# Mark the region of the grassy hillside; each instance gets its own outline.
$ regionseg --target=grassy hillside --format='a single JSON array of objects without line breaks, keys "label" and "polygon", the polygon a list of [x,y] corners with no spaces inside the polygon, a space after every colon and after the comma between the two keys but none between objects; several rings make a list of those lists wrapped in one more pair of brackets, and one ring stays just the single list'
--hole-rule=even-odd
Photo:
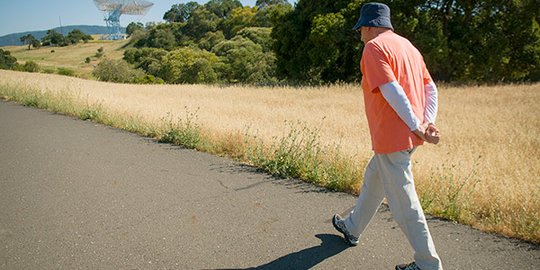
[{"label": "grassy hillside", "polygon": [[[11,46],[3,47],[4,50],[10,51],[13,56],[17,58],[18,62],[22,64],[28,61],[33,61],[39,64],[42,72],[53,73],[60,67],[64,68],[68,68],[74,71],[76,76],[87,79],[91,79],[94,66],[98,64],[103,58],[116,59],[123,58],[123,47],[130,41],[126,40],[112,41],[98,40],[94,40],[87,43],[81,43],[64,47],[44,47],[37,49],[28,50],[28,46]],[[103,46],[104,54],[101,58],[96,57],[96,51]],[[85,60],[89,56],[91,60],[90,63],[86,63]]]}]

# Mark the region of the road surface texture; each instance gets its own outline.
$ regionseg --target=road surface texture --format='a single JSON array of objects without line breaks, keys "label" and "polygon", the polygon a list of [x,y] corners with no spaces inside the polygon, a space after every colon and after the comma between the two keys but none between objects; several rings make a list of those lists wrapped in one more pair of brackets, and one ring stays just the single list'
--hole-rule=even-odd
[{"label": "road surface texture", "polygon": [[[394,264],[412,261],[412,251],[389,211],[382,207],[367,230],[358,247],[349,248],[333,228],[330,219],[335,212],[340,213],[354,205],[355,197],[346,194],[330,192],[299,181],[277,179],[231,160],[156,142],[149,139],[93,123],[0,101],[0,269],[340,269],[393,269]],[[459,269],[540,269],[540,250],[538,246],[477,231],[469,227],[431,218],[427,220],[446,270]]]}]

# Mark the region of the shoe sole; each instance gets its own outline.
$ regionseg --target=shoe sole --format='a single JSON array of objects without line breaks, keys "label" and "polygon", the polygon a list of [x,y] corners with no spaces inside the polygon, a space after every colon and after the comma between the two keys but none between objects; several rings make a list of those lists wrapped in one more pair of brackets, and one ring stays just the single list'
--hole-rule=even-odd
[{"label": "shoe sole", "polygon": [[347,237],[345,232],[338,227],[336,223],[336,217],[335,215],[332,219],[332,223],[335,229],[339,232],[343,234],[344,238],[344,240],[348,245],[353,246],[357,246],[358,244],[359,243],[354,243],[350,241],[348,237]]}]

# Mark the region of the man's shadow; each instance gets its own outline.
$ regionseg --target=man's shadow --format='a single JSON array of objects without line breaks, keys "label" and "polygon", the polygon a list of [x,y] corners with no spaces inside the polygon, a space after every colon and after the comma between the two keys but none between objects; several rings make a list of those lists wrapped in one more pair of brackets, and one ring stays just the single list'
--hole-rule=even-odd
[{"label": "man's shadow", "polygon": [[[308,248],[283,256],[263,265],[247,269],[267,270],[274,269],[309,269],[313,267],[328,258],[338,254],[348,248],[348,247],[343,240],[343,238],[335,235],[327,234],[319,234],[315,236],[323,242],[319,245]],[[231,269],[220,269],[223,270],[233,270]]]}]

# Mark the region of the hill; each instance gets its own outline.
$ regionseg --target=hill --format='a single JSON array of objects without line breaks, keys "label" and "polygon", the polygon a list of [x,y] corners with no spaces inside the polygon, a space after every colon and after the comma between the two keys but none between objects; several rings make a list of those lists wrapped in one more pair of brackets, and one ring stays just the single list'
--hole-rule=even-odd
[{"label": "hill", "polygon": [[[20,40],[21,37],[28,34],[32,34],[36,39],[41,40],[46,34],[49,29],[48,30],[30,31],[5,35],[0,37],[0,46],[11,46],[24,45]],[[106,26],[86,25],[70,25],[72,26],[67,26],[52,28],[56,31],[65,35],[66,35],[71,31],[75,29],[79,29],[84,33],[90,35],[107,34],[108,30]],[[121,31],[125,33],[125,28],[122,28]]]},{"label": "hill", "polygon": [[[59,68],[67,68],[74,71],[74,75],[83,78],[90,79],[93,68],[104,58],[113,59],[122,59],[125,46],[130,40],[119,40],[115,41],[103,40],[91,40],[91,41],[63,47],[42,47],[38,49],[34,48],[30,50],[24,45],[3,47],[2,49],[10,51],[13,56],[22,64],[27,61],[34,61],[39,65],[43,72],[49,73],[53,73]],[[96,58],[96,53],[99,48],[103,48],[103,56]],[[90,63],[85,61],[87,57],[90,58]]]}]

